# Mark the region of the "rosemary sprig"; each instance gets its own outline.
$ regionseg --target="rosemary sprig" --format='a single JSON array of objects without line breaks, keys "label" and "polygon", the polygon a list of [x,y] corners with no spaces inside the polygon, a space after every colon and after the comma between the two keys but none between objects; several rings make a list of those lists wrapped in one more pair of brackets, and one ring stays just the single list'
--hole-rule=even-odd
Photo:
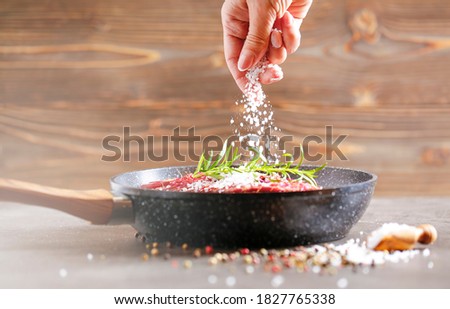
[{"label": "rosemary sprig", "polygon": [[[269,175],[278,175],[285,179],[307,182],[312,185],[317,186],[315,179],[318,172],[324,168],[326,164],[313,169],[308,170],[300,169],[304,159],[303,147],[300,147],[301,155],[298,163],[294,165],[292,159],[285,162],[273,163],[269,163],[262,152],[255,148],[250,148],[254,155],[250,161],[242,165],[236,165],[241,156],[238,152],[238,148],[233,149],[232,145],[228,146],[226,142],[220,152],[214,160],[213,152],[210,152],[208,157],[202,153],[193,177],[208,176],[218,179],[224,178],[224,174],[228,174],[233,172],[260,173]],[[292,154],[287,153],[282,155],[287,158],[293,158]]]}]

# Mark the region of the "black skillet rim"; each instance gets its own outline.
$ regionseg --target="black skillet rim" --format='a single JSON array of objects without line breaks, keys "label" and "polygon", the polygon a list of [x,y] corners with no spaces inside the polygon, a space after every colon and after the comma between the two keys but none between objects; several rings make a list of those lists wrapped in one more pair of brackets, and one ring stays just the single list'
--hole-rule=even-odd
[{"label": "black skillet rim", "polygon": [[[122,173],[111,177],[110,182],[113,193],[133,196],[154,197],[176,199],[197,199],[203,196],[229,198],[246,198],[250,197],[254,198],[281,197],[302,197],[307,198],[323,196],[333,196],[347,194],[351,194],[366,190],[371,184],[375,184],[378,177],[374,174],[361,170],[339,167],[326,166],[325,169],[332,169],[336,171],[343,170],[367,175],[369,179],[364,181],[337,187],[324,188],[319,190],[299,192],[274,192],[252,193],[217,193],[195,192],[182,192],[166,191],[143,189],[139,187],[127,185],[122,183],[118,180],[126,175],[139,174],[149,171],[156,172],[159,170],[163,171],[170,169],[190,169],[195,170],[196,166],[173,166],[167,167],[139,170]],[[319,167],[312,165],[303,165],[302,168],[314,168]]]}]

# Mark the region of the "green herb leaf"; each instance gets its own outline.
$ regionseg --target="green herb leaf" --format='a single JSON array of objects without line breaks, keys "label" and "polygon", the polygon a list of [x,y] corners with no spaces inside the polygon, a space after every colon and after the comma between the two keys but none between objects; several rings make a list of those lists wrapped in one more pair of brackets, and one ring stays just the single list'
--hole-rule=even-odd
[{"label": "green herb leaf", "polygon": [[[194,173],[194,177],[199,177],[203,175],[219,179],[223,178],[225,174],[236,172],[245,172],[257,174],[258,173],[269,175],[278,175],[286,179],[297,181],[303,181],[317,187],[316,181],[317,173],[324,168],[326,164],[313,169],[307,170],[301,168],[304,158],[304,151],[300,144],[300,160],[295,166],[293,160],[289,160],[285,163],[269,163],[267,159],[261,151],[254,147],[250,148],[254,155],[249,162],[239,166],[237,161],[241,158],[237,148],[233,149],[232,145],[228,146],[226,142],[221,151],[213,161],[213,152],[210,152],[207,159],[203,153],[200,159],[196,169]],[[286,153],[282,156],[288,158],[293,158],[293,154]]]}]

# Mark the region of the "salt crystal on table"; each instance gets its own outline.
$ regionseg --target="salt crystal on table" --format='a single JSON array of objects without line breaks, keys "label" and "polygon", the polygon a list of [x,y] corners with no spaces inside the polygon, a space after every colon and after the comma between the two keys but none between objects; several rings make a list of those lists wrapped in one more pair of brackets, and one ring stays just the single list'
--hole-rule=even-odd
[{"label": "salt crystal on table", "polygon": [[226,285],[230,287],[234,286],[236,283],[236,278],[234,276],[230,276],[226,278]]},{"label": "salt crystal on table", "polygon": [[212,275],[208,276],[208,282],[211,284],[216,284],[218,280],[218,277],[215,275]]},{"label": "salt crystal on table", "polygon": [[337,286],[340,288],[346,288],[348,285],[348,280],[345,278],[340,278],[337,282]]},{"label": "salt crystal on table", "polygon": [[280,275],[279,275],[272,277],[271,283],[272,287],[276,288],[280,286],[284,283],[284,277]]},{"label": "salt crystal on table", "polygon": [[245,268],[246,273],[249,274],[253,274],[255,270],[255,268],[253,266],[249,265]]},{"label": "salt crystal on table", "polygon": [[363,267],[362,272],[362,273],[366,275],[370,273],[370,268],[366,266],[367,267]]},{"label": "salt crystal on table", "polygon": [[316,274],[320,273],[321,269],[321,267],[316,265],[317,266],[313,266],[312,268],[312,272]]},{"label": "salt crystal on table", "polygon": [[66,269],[62,268],[59,270],[59,275],[62,279],[63,278],[67,277],[68,273],[68,271]]}]

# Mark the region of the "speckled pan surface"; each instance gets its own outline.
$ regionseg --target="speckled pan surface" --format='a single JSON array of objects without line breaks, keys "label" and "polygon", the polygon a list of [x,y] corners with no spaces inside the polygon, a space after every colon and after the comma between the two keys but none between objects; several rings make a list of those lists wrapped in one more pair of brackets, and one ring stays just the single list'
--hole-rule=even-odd
[{"label": "speckled pan surface", "polygon": [[[113,193],[128,195],[132,199],[135,219],[134,227],[152,242],[170,242],[176,245],[187,244],[198,247],[209,245],[219,248],[273,248],[318,243],[335,240],[346,236],[354,224],[360,219],[370,202],[377,179],[375,175],[366,172],[341,168],[327,167],[319,173],[317,181],[323,190],[304,192],[232,194],[210,193],[168,192],[141,189],[141,186],[153,181],[177,177],[195,171],[195,166],[162,168],[131,172],[116,176],[111,179]],[[306,170],[314,166],[304,166]]]}]

